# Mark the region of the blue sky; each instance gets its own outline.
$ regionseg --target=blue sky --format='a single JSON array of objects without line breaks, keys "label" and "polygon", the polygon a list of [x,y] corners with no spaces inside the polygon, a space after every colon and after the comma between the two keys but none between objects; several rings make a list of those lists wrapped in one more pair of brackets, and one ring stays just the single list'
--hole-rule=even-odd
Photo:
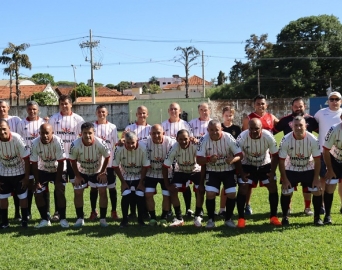
[{"label": "blue sky", "polygon": [[[122,81],[145,82],[151,77],[170,77],[174,74],[185,76],[184,66],[171,60],[180,53],[174,50],[178,46],[184,47],[193,46],[204,52],[205,70],[205,79],[209,80],[217,77],[221,69],[227,76],[235,59],[245,61],[244,42],[252,34],[260,35],[267,32],[269,41],[275,42],[277,35],[289,22],[305,16],[328,14],[342,18],[342,1],[338,0],[267,1],[263,0],[213,0],[209,1],[179,0],[168,1],[164,0],[106,1],[69,0],[47,1],[29,0],[15,5],[9,1],[3,1],[1,5],[2,15],[0,46],[0,52],[11,42],[17,45],[26,42],[32,46],[24,52],[29,55],[32,66],[31,70],[22,68],[20,72],[26,77],[36,73],[49,73],[54,76],[55,81],[65,80],[74,81],[72,64],[76,66],[75,73],[77,82],[86,82],[90,77],[90,64],[84,60],[90,57],[89,50],[79,48],[79,43],[89,41],[89,30],[92,29],[93,40],[100,40],[99,46],[93,50],[94,61],[102,63],[101,69],[93,71],[95,82],[116,84]],[[202,76],[201,62],[190,69],[190,75]],[[66,41],[53,44],[43,45],[55,41]],[[4,74],[0,78],[9,79]],[[6,66],[0,65],[1,70]],[[205,43],[197,41],[211,41]],[[130,39],[135,41],[119,40]],[[143,41],[151,40],[160,42]]]}]

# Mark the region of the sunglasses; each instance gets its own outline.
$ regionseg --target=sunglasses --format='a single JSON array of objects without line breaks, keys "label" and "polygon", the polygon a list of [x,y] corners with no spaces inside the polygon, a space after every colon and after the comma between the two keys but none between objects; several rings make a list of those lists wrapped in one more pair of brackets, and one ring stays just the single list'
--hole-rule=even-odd
[{"label": "sunglasses", "polygon": [[342,99],[338,98],[329,98],[329,101],[333,102],[334,101],[340,101]]}]

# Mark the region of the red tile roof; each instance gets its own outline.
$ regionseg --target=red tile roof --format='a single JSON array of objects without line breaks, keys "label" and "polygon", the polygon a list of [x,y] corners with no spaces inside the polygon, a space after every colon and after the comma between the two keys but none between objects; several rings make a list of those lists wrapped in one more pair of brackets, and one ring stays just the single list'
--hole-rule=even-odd
[{"label": "red tile roof", "polygon": [[64,95],[70,95],[72,91],[75,88],[73,87],[58,87],[56,88],[55,89],[55,90],[59,96]]},{"label": "red tile roof", "polygon": [[106,87],[98,87],[96,88],[97,94],[98,97],[105,96],[120,96],[123,94],[115,89],[111,89]]},{"label": "red tile roof", "polygon": [[[203,85],[203,79],[195,75],[191,77],[188,80],[189,85]],[[210,85],[213,83],[206,81],[205,80],[205,85]],[[185,85],[185,81],[184,81],[180,84],[184,86]]]},{"label": "red tile roof", "polygon": [[[34,93],[43,92],[43,91],[46,87],[46,85],[21,85],[19,88],[21,92],[20,97],[21,98],[26,98],[26,99],[32,95]],[[10,88],[6,86],[0,86],[0,99],[9,99],[10,92]],[[16,88],[14,85],[12,88],[12,98],[15,98],[16,96],[15,91],[16,93]]]},{"label": "red tile roof", "polygon": [[[121,96],[110,96],[112,97],[104,96],[96,96],[95,99],[96,103],[120,103],[120,102],[124,103],[135,99],[135,96],[127,96],[123,95]],[[76,103],[92,103],[92,97],[79,97],[78,99],[77,97]]]},{"label": "red tile roof", "polygon": [[180,85],[181,84],[169,84],[167,85],[161,89],[165,90],[169,90],[178,89]]}]

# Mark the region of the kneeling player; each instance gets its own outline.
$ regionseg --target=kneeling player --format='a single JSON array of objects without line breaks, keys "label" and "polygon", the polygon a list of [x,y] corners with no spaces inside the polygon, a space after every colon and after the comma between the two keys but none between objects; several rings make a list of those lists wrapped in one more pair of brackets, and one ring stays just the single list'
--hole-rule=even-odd
[{"label": "kneeling player", "polygon": [[[201,167],[196,162],[196,155],[197,145],[192,142],[191,143],[189,131],[183,129],[177,132],[177,142],[173,145],[164,161],[163,171],[164,181],[171,195],[171,201],[174,208],[176,217],[170,225],[171,227],[182,226],[184,223],[180,206],[180,202],[178,196],[178,192],[186,185],[189,180],[194,183],[194,188],[197,193],[196,198],[196,206],[194,224],[197,227],[201,227],[201,220],[202,222],[201,214],[204,197],[204,190],[200,195],[198,188],[200,182],[201,172]],[[176,163],[174,175],[170,184],[168,176],[168,171],[175,160]]]},{"label": "kneeling player", "polygon": [[305,119],[301,116],[296,116],[293,120],[293,132],[287,134],[281,141],[279,149],[279,168],[282,180],[282,184],[281,205],[283,214],[282,225],[289,225],[289,221],[287,216],[292,193],[299,182],[303,187],[307,187],[313,193],[314,219],[314,224],[317,226],[325,225],[320,218],[320,210],[322,203],[322,199],[321,184],[319,179],[320,165],[321,167],[320,158],[321,154],[317,138],[311,133],[306,131],[306,124]]}]

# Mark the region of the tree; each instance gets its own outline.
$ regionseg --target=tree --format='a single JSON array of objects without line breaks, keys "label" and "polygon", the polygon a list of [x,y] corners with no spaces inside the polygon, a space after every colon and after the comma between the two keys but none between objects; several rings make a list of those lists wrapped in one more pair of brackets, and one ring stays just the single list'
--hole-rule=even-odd
[{"label": "tree", "polygon": [[116,86],[113,84],[108,84],[104,86],[111,89],[116,89]]},{"label": "tree", "polygon": [[149,89],[151,94],[155,94],[161,92],[161,89],[159,85],[154,84],[150,84]]},{"label": "tree", "polygon": [[31,80],[35,83],[39,85],[48,85],[46,84],[50,83],[52,87],[53,86],[55,85],[54,78],[53,76],[47,73],[37,73],[32,75]]},{"label": "tree", "polygon": [[228,78],[229,77],[225,76],[225,73],[221,71],[220,71],[218,76],[217,79],[217,85],[221,85],[224,84],[225,80],[226,82]]},{"label": "tree", "polygon": [[103,87],[104,85],[105,84],[95,82],[95,87]]},{"label": "tree", "polygon": [[37,93],[34,93],[31,97],[31,98],[26,101],[32,100],[36,101],[40,106],[51,105],[58,105],[58,101],[54,94],[50,92],[41,92]]},{"label": "tree", "polygon": [[149,83],[152,84],[158,84],[158,78],[156,76],[153,76],[149,79]]},{"label": "tree", "polygon": [[193,46],[189,46],[191,47],[183,47],[185,48],[180,47],[176,47],[175,50],[177,51],[181,51],[181,55],[175,57],[173,61],[181,63],[184,66],[185,70],[185,83],[186,93],[184,97],[189,98],[188,92],[189,84],[188,79],[189,75],[189,71],[191,67],[197,64],[198,63],[194,62],[200,54],[200,52]]},{"label": "tree", "polygon": [[[73,102],[79,97],[91,97],[92,95],[92,88],[83,83],[81,83],[72,91],[70,96],[71,96]],[[97,94],[96,92],[95,95]]]},{"label": "tree", "polygon": [[69,87],[67,86],[72,87],[70,86],[74,87],[75,86],[75,82],[65,81],[59,81],[55,83],[57,84],[55,85],[63,87],[64,86]]},{"label": "tree", "polygon": [[125,81],[121,81],[117,86],[116,84],[116,88],[119,92],[123,92],[123,90],[131,88],[131,82]]},{"label": "tree", "polygon": [[19,71],[20,67],[31,69],[32,65],[27,54],[20,54],[20,52],[25,51],[30,45],[26,43],[17,46],[13,43],[9,43],[9,46],[3,50],[2,55],[0,58],[0,63],[11,66],[13,63],[14,72],[16,80],[16,88],[17,102],[17,106],[19,106],[20,96],[21,93],[19,87]]},{"label": "tree", "polygon": [[145,83],[142,87],[142,93],[146,94],[148,92],[148,88]]},{"label": "tree", "polygon": [[9,66],[3,69],[3,73],[6,75],[10,76],[10,86],[9,84],[10,90],[10,97],[9,95],[10,104],[8,105],[12,106],[12,95],[13,91],[12,90],[13,82],[12,78],[15,67],[14,63],[10,63],[12,64],[9,64]]},{"label": "tree", "polygon": [[[279,67],[279,72],[285,80],[280,80],[280,90],[282,95],[299,96],[297,95],[308,96],[314,95],[321,96],[326,95],[326,90],[329,86],[331,78],[332,87],[335,88],[341,86],[342,68],[342,61],[340,57],[342,54],[342,26],[337,17],[330,15],[320,15],[301,18],[286,25],[277,36],[277,42],[273,50],[274,51],[275,65]],[[270,61],[266,61],[265,65],[270,63]]]}]

